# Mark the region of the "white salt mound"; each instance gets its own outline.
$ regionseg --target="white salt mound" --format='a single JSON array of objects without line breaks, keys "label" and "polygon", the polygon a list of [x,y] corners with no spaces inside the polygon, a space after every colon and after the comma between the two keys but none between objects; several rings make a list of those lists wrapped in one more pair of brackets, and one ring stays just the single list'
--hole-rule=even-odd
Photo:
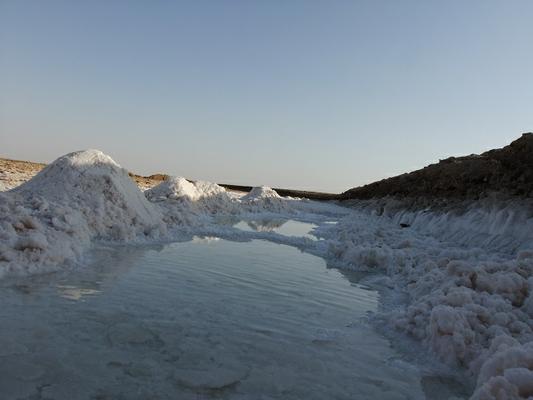
[{"label": "white salt mound", "polygon": [[139,233],[148,234],[162,229],[162,221],[160,212],[147,200],[129,176],[127,171],[119,166],[113,159],[100,151],[91,149],[72,153],[62,156],[44,169],[32,179],[13,190],[24,196],[40,196],[49,201],[79,210],[84,216],[89,226],[98,236],[107,237],[111,236],[116,239],[128,239],[134,237]]},{"label": "white salt mound", "polygon": [[241,197],[241,202],[248,211],[255,212],[269,211],[272,212],[288,212],[291,208],[286,200],[279,196],[277,192],[271,188],[266,186],[261,186],[259,187],[255,187],[247,194]]},{"label": "white salt mound", "polygon": [[97,150],[87,150],[68,154],[56,160],[29,181],[9,192],[0,194],[0,275],[34,273],[56,268],[62,262],[78,259],[93,239],[134,240],[146,237],[155,238],[166,232],[160,211],[146,199],[125,171],[108,156]]},{"label": "white salt mound", "polygon": [[266,199],[281,199],[277,192],[271,188],[266,186],[262,186],[258,187],[254,187],[249,193],[242,197],[242,202],[249,202],[258,201]]},{"label": "white salt mound", "polygon": [[193,183],[182,177],[178,177],[170,176],[164,181],[152,188],[145,191],[144,194],[150,201],[164,201],[170,199],[176,200],[177,199],[187,198],[188,200],[195,201],[201,196],[199,192]]},{"label": "white salt mound", "polygon": [[172,176],[153,188],[144,192],[145,195],[150,201],[157,202],[166,209],[165,215],[167,219],[175,220],[179,217],[184,218],[191,223],[193,222],[190,215],[184,215],[184,213],[192,213],[196,215],[215,213],[235,213],[238,209],[238,205],[234,199],[230,196],[224,188],[214,183],[202,181],[191,182],[182,177],[174,177]]}]

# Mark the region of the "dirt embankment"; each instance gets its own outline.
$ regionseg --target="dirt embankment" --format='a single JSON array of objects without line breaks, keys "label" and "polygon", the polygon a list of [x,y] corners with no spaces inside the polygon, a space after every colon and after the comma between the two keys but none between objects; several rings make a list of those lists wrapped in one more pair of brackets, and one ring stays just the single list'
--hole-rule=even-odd
[{"label": "dirt embankment", "polygon": [[7,190],[20,185],[21,184],[30,179],[42,169],[46,166],[46,164],[29,162],[25,161],[20,161],[0,158],[0,190]]},{"label": "dirt embankment", "polygon": [[399,199],[425,199],[429,201],[433,199],[464,200],[477,200],[496,193],[508,197],[533,198],[533,133],[526,133],[506,147],[488,151],[482,154],[448,158],[419,170],[383,180],[363,186],[351,189],[341,194],[341,200],[365,200],[375,198],[393,197]]},{"label": "dirt embankment", "polygon": [[148,176],[142,176],[129,172],[129,176],[134,180],[139,187],[144,190],[151,188],[157,185],[168,178],[168,175],[162,174],[156,174]]}]

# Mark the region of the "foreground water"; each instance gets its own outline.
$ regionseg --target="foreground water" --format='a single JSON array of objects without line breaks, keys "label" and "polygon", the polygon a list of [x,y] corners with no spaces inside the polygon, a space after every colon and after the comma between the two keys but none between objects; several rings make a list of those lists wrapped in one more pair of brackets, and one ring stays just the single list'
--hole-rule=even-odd
[{"label": "foreground water", "polygon": [[365,314],[378,308],[379,294],[355,282],[354,277],[326,267],[325,261],[290,247],[264,241],[236,242],[214,239],[196,239],[192,241],[157,247],[98,248],[90,265],[70,273],[50,275],[3,287],[0,296],[0,318],[5,322],[0,332],[0,391],[2,399],[187,399],[221,398],[238,399],[412,399],[437,398],[449,389],[435,377],[423,377],[418,368],[408,362],[365,322]]}]

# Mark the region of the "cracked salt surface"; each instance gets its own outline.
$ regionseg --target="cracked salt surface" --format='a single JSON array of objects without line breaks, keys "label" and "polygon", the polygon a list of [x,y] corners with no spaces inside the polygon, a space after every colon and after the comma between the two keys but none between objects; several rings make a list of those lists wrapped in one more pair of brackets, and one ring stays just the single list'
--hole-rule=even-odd
[{"label": "cracked salt surface", "polygon": [[462,387],[445,376],[427,374],[405,359],[364,320],[368,312],[376,311],[379,303],[379,293],[358,283],[354,274],[328,268],[324,260],[290,247],[261,240],[234,242],[220,239],[191,241],[158,246],[99,247],[92,251],[91,264],[80,270],[33,277],[21,284],[5,282],[0,295],[0,318],[10,321],[9,329],[0,330],[0,391],[4,399],[208,399],[212,398],[231,399],[414,399],[435,398],[431,393],[450,393],[459,397]]}]

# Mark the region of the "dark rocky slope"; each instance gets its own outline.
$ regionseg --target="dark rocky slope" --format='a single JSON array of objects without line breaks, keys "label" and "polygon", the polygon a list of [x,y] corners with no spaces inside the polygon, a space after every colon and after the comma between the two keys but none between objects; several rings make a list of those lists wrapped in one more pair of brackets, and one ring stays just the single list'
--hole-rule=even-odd
[{"label": "dark rocky slope", "polygon": [[341,194],[341,200],[364,200],[376,198],[392,197],[398,199],[423,199],[475,200],[483,198],[495,193],[510,197],[533,198],[533,133],[524,133],[521,137],[505,147],[488,151],[479,155],[472,155],[461,157],[451,157],[416,171],[404,174],[359,187],[351,189]]}]

